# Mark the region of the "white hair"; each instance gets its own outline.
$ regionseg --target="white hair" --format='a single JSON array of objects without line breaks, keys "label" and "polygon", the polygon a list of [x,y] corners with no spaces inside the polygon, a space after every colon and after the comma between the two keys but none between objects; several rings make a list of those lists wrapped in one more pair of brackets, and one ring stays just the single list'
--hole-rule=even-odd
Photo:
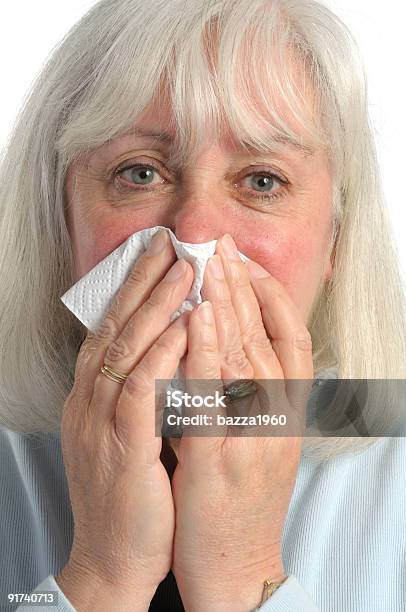
[{"label": "white hair", "polygon": [[[176,137],[173,156],[178,163],[189,163],[209,129],[217,134],[226,124],[241,144],[268,151],[287,139],[324,147],[330,158],[334,185],[331,247],[335,249],[333,278],[322,287],[307,324],[313,340],[314,370],[337,367],[341,379],[399,379],[405,375],[406,336],[404,295],[397,257],[382,194],[373,133],[369,120],[365,74],[355,42],[344,24],[323,4],[309,0],[101,0],[70,31],[53,52],[33,86],[17,118],[2,158],[0,173],[0,317],[0,418],[2,426],[24,433],[59,430],[63,405],[72,387],[77,353],[87,331],[58,298],[74,283],[74,260],[66,221],[65,182],[68,167],[83,154],[131,129],[136,119],[152,100],[160,101],[169,96],[176,123]],[[317,437],[305,438],[303,449],[321,458],[368,447],[376,438]],[[299,139],[276,101],[280,99],[308,136]],[[391,394],[386,395],[377,419],[389,419]],[[317,112],[310,113],[309,92]],[[334,410],[343,410],[338,401]]]}]

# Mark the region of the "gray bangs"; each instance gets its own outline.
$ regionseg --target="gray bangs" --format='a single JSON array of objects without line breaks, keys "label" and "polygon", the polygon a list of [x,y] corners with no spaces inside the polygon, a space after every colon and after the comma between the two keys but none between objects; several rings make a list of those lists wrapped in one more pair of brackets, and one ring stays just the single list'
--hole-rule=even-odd
[{"label": "gray bangs", "polygon": [[[171,0],[171,2],[155,2],[153,12],[147,3],[127,2],[127,10],[121,10],[112,27],[110,11],[114,11],[114,2],[105,2],[94,7],[81,21],[94,22],[94,11],[105,11],[105,20],[98,14],[98,24],[108,23],[109,27],[94,34],[101,59],[98,63],[92,63],[92,52],[80,61],[88,61],[87,79],[80,79],[81,87],[67,103],[69,118],[57,142],[58,151],[67,166],[78,156],[128,131],[151,103],[159,115],[160,107],[168,106],[172,109],[175,137],[171,147],[169,163],[174,167],[184,167],[191,163],[206,141],[230,135],[239,147],[261,152],[277,151],[286,141],[309,149],[313,146],[329,147],[337,138],[337,111],[331,89],[309,44],[291,18],[287,18],[283,3],[254,1],[249,15],[246,2],[202,2]],[[82,25],[78,33],[84,35],[89,29]],[[100,55],[100,45],[106,48]]]}]

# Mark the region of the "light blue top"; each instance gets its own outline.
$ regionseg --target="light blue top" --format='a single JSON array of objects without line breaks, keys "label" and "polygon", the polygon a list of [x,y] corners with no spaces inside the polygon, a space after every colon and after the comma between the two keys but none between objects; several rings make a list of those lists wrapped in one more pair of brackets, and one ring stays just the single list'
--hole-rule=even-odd
[{"label": "light blue top", "polygon": [[[406,437],[381,439],[362,453],[338,456],[323,463],[302,455],[295,486],[283,531],[282,548],[285,571],[289,577],[261,608],[261,612],[406,612]],[[54,578],[67,562],[73,535],[73,522],[62,458],[59,434],[45,434],[34,438],[0,429],[0,612],[12,611],[75,612],[74,608],[60,590]],[[46,590],[58,591],[58,607],[8,605],[7,594],[40,592]],[[317,384],[312,397],[317,396]]]}]

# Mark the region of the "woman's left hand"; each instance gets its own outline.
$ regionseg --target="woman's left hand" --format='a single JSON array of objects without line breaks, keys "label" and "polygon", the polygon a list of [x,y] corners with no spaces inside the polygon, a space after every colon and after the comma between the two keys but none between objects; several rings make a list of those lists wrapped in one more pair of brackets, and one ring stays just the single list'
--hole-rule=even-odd
[{"label": "woman's left hand", "polygon": [[[287,437],[253,436],[229,437],[226,427],[224,434],[218,437],[182,437],[178,450],[178,464],[171,482],[176,510],[176,525],[173,556],[173,571],[187,612],[246,612],[259,604],[264,579],[282,580],[285,576],[281,553],[282,532],[295,481],[301,453],[302,437],[291,433]],[[301,314],[282,285],[261,267],[251,262],[247,265],[240,260],[232,237],[226,236],[217,243],[215,266],[207,264],[202,292],[207,302],[193,311],[189,320],[186,380],[208,379],[221,388],[222,380],[253,379],[304,379],[299,393],[287,385],[275,411],[281,414],[281,407],[290,407],[290,416],[300,424],[304,415],[309,391],[314,376],[311,338]],[[271,397],[270,410],[274,411]]]}]

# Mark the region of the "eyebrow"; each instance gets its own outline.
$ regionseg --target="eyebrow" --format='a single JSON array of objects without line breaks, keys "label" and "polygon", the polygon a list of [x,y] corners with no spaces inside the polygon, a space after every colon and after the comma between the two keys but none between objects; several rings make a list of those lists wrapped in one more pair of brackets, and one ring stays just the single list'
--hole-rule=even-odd
[{"label": "eyebrow", "polygon": [[123,134],[119,139],[125,136],[135,136],[147,138],[157,140],[166,144],[171,144],[173,141],[173,139],[168,133],[159,131],[145,130],[141,128],[135,127],[129,130]]},{"label": "eyebrow", "polygon": [[[173,137],[164,131],[145,130],[139,127],[133,127],[118,138],[118,141],[127,136],[141,137],[157,141],[167,145],[173,144]],[[274,138],[276,143],[280,143],[284,147],[293,149],[306,156],[312,156],[315,152],[314,148],[308,144],[303,143],[290,137],[284,136],[278,136]],[[272,151],[260,151],[253,148],[251,144],[244,142],[244,146],[254,154],[262,153],[263,154],[272,153]]]},{"label": "eyebrow", "polygon": [[315,151],[313,147],[309,144],[305,144],[294,139],[286,137],[277,137],[274,141],[279,142],[283,145],[293,148],[297,150],[305,155],[313,155]]},{"label": "eyebrow", "polygon": [[[305,144],[293,138],[285,136],[277,136],[273,139],[276,143],[280,143],[282,147],[289,148],[293,149],[301,153],[306,156],[311,156],[315,154],[315,149],[309,144]],[[243,144],[251,151],[255,154],[260,154],[265,155],[275,153],[278,151],[272,150],[267,151],[261,150],[257,150],[249,143],[244,142]]]}]

